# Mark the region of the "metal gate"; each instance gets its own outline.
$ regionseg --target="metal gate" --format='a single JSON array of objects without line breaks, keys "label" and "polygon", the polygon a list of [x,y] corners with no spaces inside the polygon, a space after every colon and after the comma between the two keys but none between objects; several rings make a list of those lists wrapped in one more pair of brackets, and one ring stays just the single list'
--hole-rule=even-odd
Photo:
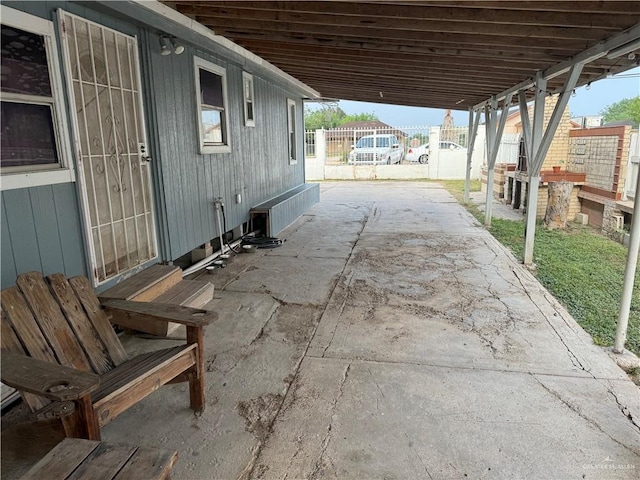
[{"label": "metal gate", "polygon": [[70,92],[80,182],[94,282],[96,285],[121,274],[157,256],[153,203],[150,182],[150,169],[146,155],[146,136],[143,114],[137,39],[68,13],[59,11],[66,71]]}]

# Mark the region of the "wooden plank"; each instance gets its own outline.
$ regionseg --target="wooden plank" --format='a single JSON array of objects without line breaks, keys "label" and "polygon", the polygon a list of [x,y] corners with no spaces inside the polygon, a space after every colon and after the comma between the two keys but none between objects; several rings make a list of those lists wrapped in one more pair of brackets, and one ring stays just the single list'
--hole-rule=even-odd
[{"label": "wooden plank", "polygon": [[117,366],[126,361],[128,357],[117,336],[100,305],[91,285],[86,277],[79,276],[69,279],[70,284],[78,298],[95,330],[108,352],[112,362]]},{"label": "wooden plank", "polygon": [[[0,341],[2,352],[9,352],[17,354],[26,355],[24,348],[5,314],[4,309],[1,312],[1,322]],[[24,399],[26,404],[34,411],[38,410],[50,404],[50,400],[27,392],[20,392]],[[13,399],[12,395],[7,395],[5,398],[5,393],[3,393],[3,408],[7,404],[11,403]]]},{"label": "wooden plank", "polygon": [[52,348],[60,364],[83,370],[90,370],[88,360],[54,298],[51,293],[40,272],[30,272],[18,276],[16,283],[21,291],[45,337]]},{"label": "wooden plank", "polygon": [[214,285],[206,281],[190,280],[183,280],[172,288],[158,297],[153,299],[153,303],[162,303],[186,306],[196,308],[200,308],[206,303],[210,301],[213,297],[214,289]]},{"label": "wooden plank", "polygon": [[111,369],[116,365],[111,360],[106,348],[85,312],[75,293],[64,275],[60,274],[55,274],[47,277],[54,297],[57,301],[65,315],[80,344],[84,350],[87,356],[93,371],[98,374],[103,374]]},{"label": "wooden plank", "polygon": [[129,461],[116,476],[113,480],[135,480],[148,479],[161,480],[168,479],[171,471],[178,457],[178,452],[145,447],[139,447]]},{"label": "wooden plank", "polygon": [[93,406],[97,416],[100,426],[105,425],[131,406],[158,389],[169,381],[190,368],[195,364],[197,355],[195,346],[183,346],[176,354],[149,369],[132,370],[130,374],[135,378],[130,382],[122,385],[102,398],[95,401]]},{"label": "wooden plank", "polygon": [[85,459],[65,480],[94,480],[98,479],[105,480],[112,480],[133,455],[138,447],[129,445],[100,442],[95,448]]},{"label": "wooden plank", "polygon": [[113,287],[99,294],[100,299],[107,298],[115,298],[127,300],[148,301],[156,297],[179,282],[182,278],[182,273],[179,267],[156,264],[143,270]]},{"label": "wooden plank", "polygon": [[3,352],[1,376],[2,382],[19,390],[34,393],[58,401],[75,400],[90,393],[98,387],[100,380],[96,374],[36,359],[25,355]]},{"label": "wooden plank", "polygon": [[190,405],[193,410],[200,412],[204,410],[206,402],[205,395],[205,375],[204,344],[203,329],[187,326],[187,342],[192,345],[197,346],[197,362],[195,366],[195,375],[189,380],[190,400]]},{"label": "wooden plank", "polygon": [[41,360],[57,363],[57,359],[53,351],[45,339],[42,332],[26,302],[26,301],[17,287],[11,287],[3,290],[0,296],[0,300],[2,307],[3,315],[10,323],[25,349],[30,356]]},{"label": "wooden plank", "polygon": [[44,457],[23,476],[21,480],[65,479],[97,448],[100,442],[73,438],[66,438]]},{"label": "wooden plank", "polygon": [[191,326],[203,327],[216,320],[218,316],[216,312],[175,305],[160,304],[141,302],[133,302],[124,300],[106,299],[102,303],[108,313],[113,315],[113,322],[123,325],[129,320],[135,321],[164,322],[168,321]]}]

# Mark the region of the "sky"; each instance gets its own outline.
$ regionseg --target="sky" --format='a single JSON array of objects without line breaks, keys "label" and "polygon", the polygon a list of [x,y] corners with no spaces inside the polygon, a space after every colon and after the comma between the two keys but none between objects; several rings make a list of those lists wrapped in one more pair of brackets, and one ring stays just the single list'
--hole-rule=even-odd
[{"label": "sky", "polygon": [[[640,95],[640,67],[625,72],[621,74],[592,83],[589,89],[584,86],[576,89],[576,95],[570,98],[569,107],[571,117],[598,115],[607,106],[623,99]],[[412,107],[340,100],[339,107],[348,114],[369,113],[375,113],[382,122],[395,126],[441,125],[446,110],[417,107]],[[464,126],[468,125],[469,116],[468,111],[452,111],[455,125]],[[310,102],[307,104],[313,108],[317,108],[319,104]]]}]

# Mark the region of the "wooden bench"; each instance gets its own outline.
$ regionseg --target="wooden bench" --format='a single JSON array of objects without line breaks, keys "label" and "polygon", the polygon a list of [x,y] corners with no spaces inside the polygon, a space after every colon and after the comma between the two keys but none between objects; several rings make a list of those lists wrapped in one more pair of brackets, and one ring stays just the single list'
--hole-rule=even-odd
[{"label": "wooden bench", "polygon": [[60,480],[84,478],[94,480],[162,480],[168,478],[177,458],[177,452],[152,448],[110,443],[82,439],[66,438],[35,465],[23,476],[21,480]]},{"label": "wooden bench", "polygon": [[258,222],[267,236],[275,236],[294,221],[313,205],[319,202],[319,184],[315,183],[305,183],[250,209],[251,229],[259,228]]},{"label": "wooden bench", "polygon": [[[182,381],[189,381],[190,405],[195,412],[205,410],[204,327],[217,317],[216,313],[187,307],[112,299],[99,302],[87,278],[75,277],[68,280],[60,273],[45,278],[38,271],[19,275],[15,286],[3,290],[0,297],[1,313],[2,382],[20,391],[27,405],[38,417],[61,416],[67,436],[99,440],[101,427],[164,384]],[[145,354],[129,359],[107,318],[107,314],[113,315],[125,327],[140,321],[173,322],[185,325],[187,333],[186,344]]]}]

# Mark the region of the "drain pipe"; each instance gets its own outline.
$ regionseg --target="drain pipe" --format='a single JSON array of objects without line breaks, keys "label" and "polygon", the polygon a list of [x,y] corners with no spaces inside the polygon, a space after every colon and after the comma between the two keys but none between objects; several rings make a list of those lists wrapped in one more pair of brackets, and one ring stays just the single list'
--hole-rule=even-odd
[{"label": "drain pipe", "polygon": [[[223,236],[224,235],[222,223],[222,209],[224,205],[222,197],[216,197],[214,200],[214,204],[219,235],[220,249],[221,250],[207,257],[186,269],[182,271],[182,276],[185,277],[205,267],[221,255],[225,253],[225,246]],[[233,244],[237,243],[241,243],[238,241]]]},{"label": "drain pipe", "polygon": [[217,223],[219,234],[221,253],[225,253],[225,247],[223,239],[224,231],[223,233],[222,218],[222,211],[221,211],[224,206],[223,200],[221,197],[217,197],[214,201],[215,210]]}]

